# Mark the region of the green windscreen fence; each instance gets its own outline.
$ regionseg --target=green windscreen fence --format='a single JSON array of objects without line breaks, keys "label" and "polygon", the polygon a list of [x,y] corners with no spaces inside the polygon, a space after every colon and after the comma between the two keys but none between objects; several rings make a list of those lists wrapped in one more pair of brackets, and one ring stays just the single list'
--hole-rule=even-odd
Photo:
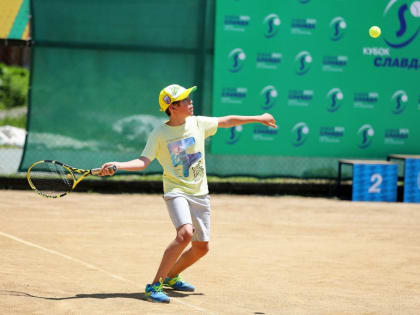
[{"label": "green windscreen fence", "polygon": [[[389,153],[420,154],[420,91],[419,87],[420,15],[419,1],[303,0],[216,0],[148,0],[97,1],[32,0],[34,45],[28,133],[21,170],[27,169],[32,162],[42,159],[55,159],[82,168],[96,167],[106,161],[132,159],[139,156],[152,129],[166,119],[166,115],[158,110],[158,92],[166,85],[177,83],[187,87],[197,85],[199,90],[193,95],[196,114],[221,116],[231,114],[252,115],[268,112],[275,116],[279,125],[278,130],[252,125],[220,130],[208,143],[207,160],[208,173],[214,175],[286,176],[309,178],[332,178],[336,176],[338,158],[366,158],[385,159]],[[383,34],[375,39],[368,37],[368,28],[373,25],[382,27]],[[146,173],[159,173],[160,167],[155,161]]]},{"label": "green windscreen fence", "polygon": [[[32,4],[34,39],[28,133],[21,169],[26,170],[33,161],[44,159],[55,159],[80,168],[96,167],[106,161],[135,159],[139,156],[152,129],[166,119],[166,114],[159,112],[158,97],[161,88],[172,83],[177,83],[186,86],[198,85],[199,89],[195,94],[197,112],[203,112],[199,104],[210,103],[211,92],[212,46],[213,16],[209,2],[192,0],[186,1],[168,0],[164,1],[146,0],[119,1],[109,0],[86,1],[34,0]],[[160,166],[155,161],[147,172],[159,172]]]}]

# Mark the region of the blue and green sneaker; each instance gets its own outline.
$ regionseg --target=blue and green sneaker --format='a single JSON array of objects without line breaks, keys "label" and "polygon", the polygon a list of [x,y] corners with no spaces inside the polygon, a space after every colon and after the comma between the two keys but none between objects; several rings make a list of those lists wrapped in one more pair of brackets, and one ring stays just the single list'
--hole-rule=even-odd
[{"label": "blue and green sneaker", "polygon": [[148,284],[146,285],[145,294],[147,300],[152,302],[163,303],[168,303],[170,302],[170,298],[163,292],[163,286],[162,282],[157,282],[153,284]]},{"label": "blue and green sneaker", "polygon": [[180,291],[184,291],[191,292],[195,291],[195,287],[191,284],[183,280],[180,274],[173,278],[168,278],[167,276],[163,284],[165,287],[169,287],[175,290]]}]

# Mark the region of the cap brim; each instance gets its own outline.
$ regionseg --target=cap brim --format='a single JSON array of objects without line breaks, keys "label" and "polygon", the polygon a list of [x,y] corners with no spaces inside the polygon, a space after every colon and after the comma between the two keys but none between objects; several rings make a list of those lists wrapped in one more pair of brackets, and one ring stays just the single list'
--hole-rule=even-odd
[{"label": "cap brim", "polygon": [[186,98],[193,92],[197,90],[197,86],[194,86],[190,88],[185,90],[184,92],[175,99],[174,98],[173,102],[182,100]]}]

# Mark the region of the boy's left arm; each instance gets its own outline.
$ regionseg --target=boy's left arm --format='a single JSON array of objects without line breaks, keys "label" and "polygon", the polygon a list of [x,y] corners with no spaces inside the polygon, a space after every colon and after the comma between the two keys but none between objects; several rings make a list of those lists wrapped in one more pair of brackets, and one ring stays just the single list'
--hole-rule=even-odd
[{"label": "boy's left arm", "polygon": [[277,128],[276,122],[274,118],[271,114],[265,113],[265,114],[254,116],[244,116],[232,115],[220,117],[218,117],[218,127],[223,128],[228,128],[240,125],[251,123],[260,123],[273,128]]}]

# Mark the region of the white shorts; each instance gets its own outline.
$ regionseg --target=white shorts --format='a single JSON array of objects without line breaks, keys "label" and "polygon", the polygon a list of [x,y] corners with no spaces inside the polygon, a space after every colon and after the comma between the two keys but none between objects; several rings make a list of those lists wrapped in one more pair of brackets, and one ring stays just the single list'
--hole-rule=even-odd
[{"label": "white shorts", "polygon": [[194,230],[192,241],[199,241],[208,242],[210,238],[210,195],[198,196],[193,196],[171,192],[164,195],[163,197],[166,203],[169,214],[176,229],[186,224],[193,224]]}]

